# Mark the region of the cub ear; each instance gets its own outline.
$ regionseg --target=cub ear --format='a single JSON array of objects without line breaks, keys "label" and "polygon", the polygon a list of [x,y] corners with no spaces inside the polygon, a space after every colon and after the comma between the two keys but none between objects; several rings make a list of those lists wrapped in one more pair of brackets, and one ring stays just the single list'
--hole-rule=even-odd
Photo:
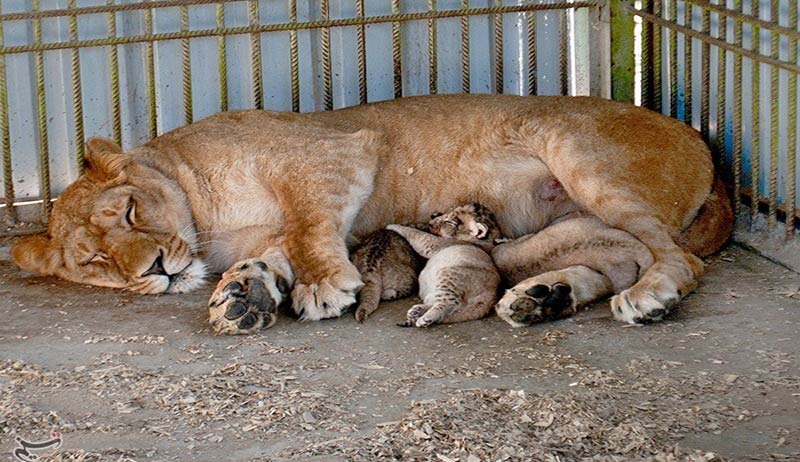
[{"label": "cub ear", "polygon": [[47,275],[54,275],[57,269],[62,263],[61,255],[53,245],[51,239],[46,235],[41,235],[29,236],[19,239],[12,248],[12,260],[22,269],[28,271],[41,273]]},{"label": "cub ear", "polygon": [[443,213],[441,212],[435,212],[431,214],[430,218],[433,219],[437,218],[443,215]]},{"label": "cub ear", "polygon": [[93,137],[88,140],[86,144],[86,155],[84,166],[86,173],[92,178],[98,181],[108,181],[116,179],[121,176],[126,165],[130,163],[129,157],[124,154],[122,148],[114,142],[108,139],[99,137]]}]

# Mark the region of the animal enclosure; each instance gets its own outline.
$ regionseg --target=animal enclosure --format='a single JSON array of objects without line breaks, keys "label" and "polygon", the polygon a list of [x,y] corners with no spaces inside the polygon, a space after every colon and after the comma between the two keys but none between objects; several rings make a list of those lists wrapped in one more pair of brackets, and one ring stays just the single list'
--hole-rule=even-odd
[{"label": "animal enclosure", "polygon": [[784,0],[760,1],[648,0],[632,3],[612,1],[432,0],[137,0],[1,0],[0,5],[0,129],[3,187],[1,214],[6,235],[35,231],[28,223],[44,223],[53,199],[81,172],[85,137],[106,136],[129,148],[169,130],[219,111],[254,108],[294,111],[326,110],[413,95],[438,93],[589,94],[638,103],[685,121],[700,130],[715,152],[739,208],[739,225],[749,235],[778,237],[780,248],[795,240],[798,225],[797,168],[797,1]]}]

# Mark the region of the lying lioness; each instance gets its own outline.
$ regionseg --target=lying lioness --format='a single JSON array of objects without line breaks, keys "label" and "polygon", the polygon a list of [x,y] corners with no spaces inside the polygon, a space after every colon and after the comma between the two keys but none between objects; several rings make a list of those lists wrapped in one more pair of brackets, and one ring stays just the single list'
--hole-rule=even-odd
[{"label": "lying lioness", "polygon": [[[711,253],[725,242],[731,229],[731,208],[715,181],[709,150],[694,130],[675,120],[637,107],[594,98],[489,96],[418,97],[327,112],[301,114],[249,111],[222,113],[163,135],[127,153],[110,141],[94,138],[87,143],[87,171],[60,196],[50,217],[48,233],[19,240],[13,249],[13,259],[22,268],[79,282],[147,293],[182,292],[199,287],[208,270],[224,273],[210,301],[210,322],[218,333],[248,333],[274,323],[276,307],[291,294],[294,310],[306,321],[335,317],[353,302],[363,282],[348,258],[348,242],[390,224],[425,222],[432,212],[468,202],[480,202],[495,211],[504,235],[511,237],[537,232],[561,217],[583,208],[607,224],[631,233],[651,250],[654,263],[635,285],[612,298],[614,317],[631,323],[658,320],[695,286],[704,266],[698,257]],[[552,173],[572,200],[548,201],[540,199],[539,185]],[[581,285],[578,273],[564,283]]]}]

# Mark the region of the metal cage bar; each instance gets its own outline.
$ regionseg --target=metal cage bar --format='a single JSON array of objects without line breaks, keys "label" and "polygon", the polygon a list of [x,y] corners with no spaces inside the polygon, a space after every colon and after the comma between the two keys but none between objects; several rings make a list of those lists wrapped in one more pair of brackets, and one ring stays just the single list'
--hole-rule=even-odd
[{"label": "metal cage bar", "polygon": [[[747,1],[735,0],[730,8],[725,0],[669,0],[666,10],[647,8],[650,2],[644,1],[641,8],[629,7],[631,12],[653,27],[652,37],[643,43],[643,59],[650,53],[657,53],[669,62],[670,112],[674,117],[683,112],[686,123],[694,124],[692,86],[701,84],[699,130],[715,151],[717,165],[732,182],[734,203],[739,221],[751,231],[795,237],[800,226],[800,214],[796,189],[797,167],[797,109],[798,43],[800,36],[797,20],[798,1],[794,0]],[[668,41],[655,43],[657,29],[664,29],[668,35]],[[643,79],[660,80],[654,67],[645,71]],[[683,36],[683,56],[678,56],[678,34]],[[727,73],[728,58],[733,62],[732,81]],[[699,47],[700,56],[692,56],[692,43]],[[716,100],[715,117],[711,118],[711,100]],[[658,109],[656,100],[645,99],[650,107]],[[700,64],[700,75],[692,75],[693,66]],[[684,74],[682,79],[675,78],[681,66]],[[729,110],[732,118],[725,117]]]}]

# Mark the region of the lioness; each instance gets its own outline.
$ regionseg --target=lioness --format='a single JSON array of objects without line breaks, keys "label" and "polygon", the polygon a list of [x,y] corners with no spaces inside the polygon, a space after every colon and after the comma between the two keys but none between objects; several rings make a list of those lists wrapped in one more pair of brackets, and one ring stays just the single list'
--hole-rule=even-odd
[{"label": "lioness", "polygon": [[[363,236],[392,223],[416,223],[427,219],[432,212],[468,202],[480,202],[495,211],[504,235],[514,237],[538,231],[560,217],[583,208],[610,226],[630,232],[650,249],[655,262],[636,284],[611,299],[615,317],[628,322],[658,320],[682,297],[691,292],[704,268],[699,257],[714,251],[728,239],[732,220],[730,206],[715,179],[709,150],[695,131],[678,121],[641,108],[596,98],[457,95],[410,98],[328,112],[301,114],[249,111],[222,113],[165,134],[126,153],[108,140],[92,139],[87,144],[87,171],[55,202],[47,234],[21,239],[11,251],[19,267],[93,285],[126,288],[143,293],[180,292],[198,287],[204,275],[202,260],[211,272],[226,270],[210,300],[210,320],[216,332],[247,333],[274,322],[275,308],[291,293],[294,310],[307,321],[335,317],[354,302],[362,281],[349,259],[346,239]],[[543,202],[533,186],[552,173],[572,200]]]}]

